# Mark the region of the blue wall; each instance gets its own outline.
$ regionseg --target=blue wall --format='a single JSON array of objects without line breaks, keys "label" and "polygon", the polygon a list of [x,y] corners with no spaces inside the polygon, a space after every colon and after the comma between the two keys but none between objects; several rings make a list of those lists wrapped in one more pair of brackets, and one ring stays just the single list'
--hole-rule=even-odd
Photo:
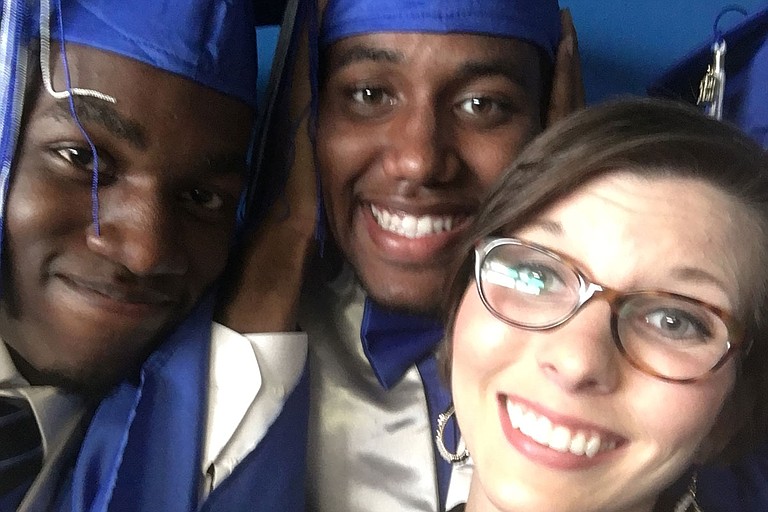
[{"label": "blue wall", "polygon": [[[592,102],[621,93],[644,94],[646,86],[658,75],[693,50],[712,41],[714,20],[723,7],[737,3],[751,14],[768,8],[768,0],[738,0],[731,2],[719,0],[560,0],[561,6],[570,8],[578,32],[587,99]],[[269,71],[268,61],[273,51],[278,31],[276,27],[259,28],[260,53],[265,57],[265,64],[260,67],[261,84],[265,84]],[[725,30],[739,23],[744,17],[738,13],[729,13],[722,18],[720,29]]]}]

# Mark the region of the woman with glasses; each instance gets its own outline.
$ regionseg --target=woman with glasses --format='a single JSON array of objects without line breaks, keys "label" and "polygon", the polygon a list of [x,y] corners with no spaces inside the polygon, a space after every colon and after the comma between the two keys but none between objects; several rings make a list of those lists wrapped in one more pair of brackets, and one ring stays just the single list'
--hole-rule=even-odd
[{"label": "woman with glasses", "polygon": [[[766,437],[766,322],[768,318],[768,158],[761,148],[735,129],[681,106],[652,100],[625,100],[581,112],[538,137],[494,188],[475,220],[465,262],[454,286],[444,358],[451,378],[456,417],[467,449],[460,454],[443,453],[457,462],[470,457],[474,469],[466,511],[645,512],[699,510],[695,501],[697,464],[725,461]],[[455,410],[449,409],[438,426],[443,427]]]}]

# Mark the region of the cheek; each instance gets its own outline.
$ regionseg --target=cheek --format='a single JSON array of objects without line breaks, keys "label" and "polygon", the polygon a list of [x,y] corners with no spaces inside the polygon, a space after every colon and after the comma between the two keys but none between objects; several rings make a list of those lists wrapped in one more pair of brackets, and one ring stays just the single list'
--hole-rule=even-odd
[{"label": "cheek", "polygon": [[453,400],[460,431],[471,453],[478,451],[477,456],[482,457],[487,445],[487,436],[492,435],[498,412],[497,392],[499,383],[507,380],[510,375],[523,375],[524,369],[520,363],[522,351],[518,337],[520,333],[493,317],[481,302],[473,283],[467,291],[458,310],[453,333],[453,347],[451,380]]},{"label": "cheek", "polygon": [[75,233],[84,244],[85,238],[84,233],[90,223],[89,210],[89,195],[71,193],[66,185],[58,187],[54,184],[31,176],[31,172],[20,168],[10,188],[4,222],[5,236],[4,242],[15,260],[12,264],[15,272],[20,271],[39,259],[40,254],[53,249],[52,245],[59,243],[65,236]]},{"label": "cheek", "polygon": [[474,172],[483,190],[488,190],[519,154],[527,143],[532,139],[538,131],[529,120],[495,133],[469,133],[462,136],[461,146],[463,159]]},{"label": "cheek", "polygon": [[356,121],[346,116],[334,113],[333,107],[326,107],[321,109],[317,120],[318,124],[316,143],[317,160],[324,186],[332,188],[339,188],[365,172],[371,165],[377,157],[381,155],[380,148],[392,138],[386,131],[391,128],[391,123],[366,120]]},{"label": "cheek", "polygon": [[187,227],[184,245],[185,250],[194,258],[194,275],[188,284],[192,286],[198,294],[213,283],[220,275],[225,268],[232,244],[232,238],[234,234],[234,224],[220,225],[217,229],[214,225],[209,229],[201,229],[199,225]]},{"label": "cheek", "polygon": [[[496,319],[486,310],[479,297],[474,284],[467,289],[458,311],[453,332],[452,385],[454,395],[462,398],[468,395],[473,395],[466,402],[473,403],[487,391],[489,385],[495,376],[504,371],[513,363],[517,356],[509,337],[512,333],[510,328]],[[457,404],[457,410],[461,405]]]},{"label": "cheek", "polygon": [[353,144],[347,140],[335,129],[331,127],[327,129],[319,128],[316,144],[317,165],[323,189],[323,198],[328,216],[333,219],[335,210],[341,209],[343,199],[343,192],[346,186],[346,181],[354,174],[354,163],[356,150]]},{"label": "cheek", "polygon": [[638,377],[645,381],[644,385],[637,387],[635,392],[628,393],[634,419],[641,428],[656,439],[663,451],[681,450],[686,453],[692,453],[698,450],[703,440],[710,434],[727,398],[733,387],[735,376],[734,366],[727,365],[710,379],[689,384],[679,384],[667,383],[644,376]]}]

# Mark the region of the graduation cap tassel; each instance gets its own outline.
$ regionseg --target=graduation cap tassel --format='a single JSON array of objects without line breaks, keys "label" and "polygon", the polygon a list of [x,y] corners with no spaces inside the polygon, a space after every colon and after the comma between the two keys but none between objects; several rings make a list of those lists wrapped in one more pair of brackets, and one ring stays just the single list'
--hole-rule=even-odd
[{"label": "graduation cap tassel", "polygon": [[705,113],[709,116],[718,120],[722,120],[722,112],[725,83],[724,56],[726,52],[726,44],[724,40],[714,42],[712,47],[713,57],[713,61],[700,83],[699,90],[698,105],[704,105]]},{"label": "graduation cap tassel", "polygon": [[[62,99],[70,97],[73,95],[80,96],[91,96],[112,103],[116,103],[116,98],[91,89],[71,88],[68,86],[66,91],[54,91],[50,76],[50,0],[41,0],[40,5],[40,61],[42,80],[47,92],[53,97],[57,99]],[[62,25],[61,14],[61,7],[60,2],[57,2],[59,24]],[[64,46],[64,40],[62,35],[61,40],[61,45]]]},{"label": "graduation cap tassel", "polygon": [[747,12],[743,7],[736,5],[731,5],[723,8],[716,18],[713,27],[714,38],[712,46],[712,61],[700,83],[697,104],[704,105],[704,110],[707,115],[718,120],[722,120],[723,110],[723,102],[726,76],[725,71],[725,57],[727,46],[719,27],[720,19],[729,12],[738,12],[746,16]]},{"label": "graduation cap tassel", "polygon": [[50,4],[51,0],[41,0],[40,5],[40,62],[42,79],[47,92],[56,99],[68,99],[70,112],[74,121],[90,149],[93,163],[91,192],[92,206],[92,217],[96,235],[100,236],[98,185],[99,176],[98,165],[98,154],[94,145],[80,121],[75,108],[73,96],[90,96],[111,103],[117,103],[115,98],[97,91],[89,89],[72,88],[64,38],[64,29],[62,16],[61,1],[57,0],[57,8],[60,37],[60,48],[66,86],[66,91],[54,91],[50,77]]}]

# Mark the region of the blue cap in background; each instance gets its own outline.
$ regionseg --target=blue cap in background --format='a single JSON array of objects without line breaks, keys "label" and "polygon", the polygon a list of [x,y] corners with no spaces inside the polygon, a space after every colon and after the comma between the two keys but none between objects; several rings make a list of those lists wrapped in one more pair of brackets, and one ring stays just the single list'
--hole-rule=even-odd
[{"label": "blue cap in background", "polygon": [[[724,59],[726,76],[723,105],[723,119],[736,124],[768,150],[768,8],[749,17],[744,21],[721,35],[727,47]],[[652,83],[648,89],[650,95],[679,99],[691,103],[696,103],[699,91],[699,84],[712,60],[711,44],[707,44],[690,54]]]}]

